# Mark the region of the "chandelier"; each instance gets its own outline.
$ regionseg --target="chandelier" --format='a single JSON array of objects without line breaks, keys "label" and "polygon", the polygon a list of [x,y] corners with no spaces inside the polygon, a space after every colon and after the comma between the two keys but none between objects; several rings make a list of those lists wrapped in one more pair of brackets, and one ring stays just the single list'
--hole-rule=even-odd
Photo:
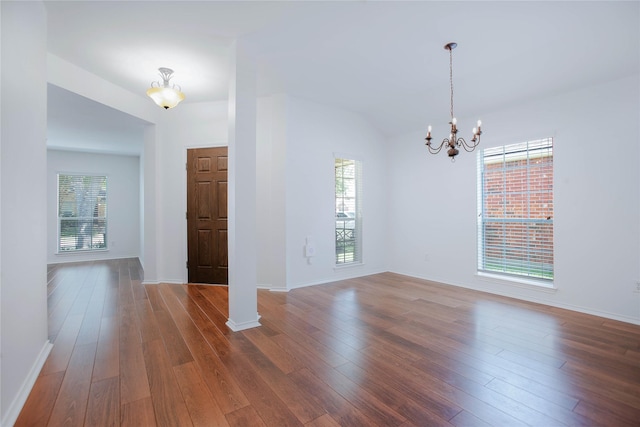
[{"label": "chandelier", "polygon": [[481,121],[477,120],[477,127],[473,127],[473,136],[469,144],[463,137],[457,138],[457,120],[454,116],[453,89],[452,52],[452,51],[458,44],[454,42],[450,42],[443,47],[449,51],[450,61],[450,112],[451,120],[449,123],[451,127],[449,137],[442,140],[438,147],[434,148],[431,144],[432,135],[431,137],[432,126],[429,124],[426,140],[426,145],[430,153],[435,154],[439,153],[445,146],[449,147],[447,153],[451,160],[455,162],[455,156],[459,154],[458,147],[463,147],[467,152],[471,152],[480,144],[481,126]]},{"label": "chandelier", "polygon": [[166,109],[173,108],[186,97],[181,91],[181,87],[168,83],[172,77],[173,71],[172,69],[162,67],[158,69],[163,80],[163,82],[152,82],[150,87],[146,93],[157,105]]}]

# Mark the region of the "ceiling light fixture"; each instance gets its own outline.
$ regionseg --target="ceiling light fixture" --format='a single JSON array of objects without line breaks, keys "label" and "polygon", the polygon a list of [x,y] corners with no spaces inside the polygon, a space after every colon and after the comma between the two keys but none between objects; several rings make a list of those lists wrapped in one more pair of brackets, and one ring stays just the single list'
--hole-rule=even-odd
[{"label": "ceiling light fixture", "polygon": [[163,80],[162,83],[156,81],[151,83],[151,88],[147,90],[147,94],[157,105],[166,109],[173,108],[186,97],[181,91],[180,86],[169,83],[173,73],[172,69],[162,67],[158,69]]},{"label": "ceiling light fixture", "polygon": [[449,137],[444,139],[437,148],[433,148],[431,144],[431,136],[432,126],[428,125],[428,131],[426,139],[426,144],[430,153],[434,154],[438,154],[445,145],[449,147],[447,152],[452,161],[455,161],[455,157],[459,152],[458,147],[463,147],[467,152],[471,152],[480,144],[481,126],[481,121],[477,120],[477,127],[473,127],[473,136],[471,140],[471,144],[467,143],[464,138],[457,138],[457,120],[454,116],[453,99],[453,82],[452,59],[452,51],[458,44],[454,42],[450,42],[443,47],[449,51],[450,59],[450,112],[451,120],[449,123],[451,128]]}]

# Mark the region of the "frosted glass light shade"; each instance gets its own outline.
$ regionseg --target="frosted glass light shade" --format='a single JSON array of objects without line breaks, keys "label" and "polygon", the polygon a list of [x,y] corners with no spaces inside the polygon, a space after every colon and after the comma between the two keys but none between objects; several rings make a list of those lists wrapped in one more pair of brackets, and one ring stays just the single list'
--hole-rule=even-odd
[{"label": "frosted glass light shade", "polygon": [[170,87],[164,87],[153,87],[147,90],[147,94],[157,105],[166,109],[173,108],[180,102],[185,99],[185,95],[180,91],[174,88]]}]

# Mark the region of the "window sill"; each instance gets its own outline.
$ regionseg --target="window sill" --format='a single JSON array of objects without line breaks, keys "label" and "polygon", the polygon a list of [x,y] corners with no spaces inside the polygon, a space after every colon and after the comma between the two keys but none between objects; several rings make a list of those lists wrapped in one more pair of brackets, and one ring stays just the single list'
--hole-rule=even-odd
[{"label": "window sill", "polygon": [[475,275],[480,279],[489,282],[509,285],[551,293],[555,293],[558,289],[553,282],[522,278],[478,271]]},{"label": "window sill", "polygon": [[90,250],[85,250],[65,251],[59,251],[55,253],[56,256],[61,255],[59,256],[64,256],[78,254],[94,253],[109,252],[109,249],[92,249]]},{"label": "window sill", "polygon": [[333,270],[340,270],[347,269],[355,267],[360,267],[366,265],[362,262],[356,262],[352,263],[335,265]]}]

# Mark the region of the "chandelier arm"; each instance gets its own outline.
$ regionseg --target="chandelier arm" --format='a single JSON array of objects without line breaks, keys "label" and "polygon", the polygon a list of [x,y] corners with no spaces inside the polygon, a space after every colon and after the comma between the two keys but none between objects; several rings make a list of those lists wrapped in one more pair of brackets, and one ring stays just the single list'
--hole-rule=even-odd
[{"label": "chandelier arm", "polygon": [[431,144],[430,143],[424,144],[427,145],[428,151],[432,154],[438,154],[447,143],[448,146],[448,139],[444,139],[440,144],[437,149],[432,148]]},{"label": "chandelier arm", "polygon": [[475,148],[479,145],[480,139],[479,135],[478,134],[475,141],[472,145],[468,144],[464,138],[459,138],[457,141],[457,145],[462,146],[465,151],[469,152],[473,152]]}]

